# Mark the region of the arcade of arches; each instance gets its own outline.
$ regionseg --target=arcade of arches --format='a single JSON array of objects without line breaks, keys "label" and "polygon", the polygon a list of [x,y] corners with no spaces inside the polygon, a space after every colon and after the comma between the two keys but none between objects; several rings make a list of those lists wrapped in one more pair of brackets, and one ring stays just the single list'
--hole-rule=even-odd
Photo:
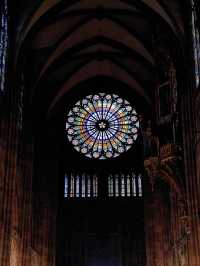
[{"label": "arcade of arches", "polygon": [[0,266],[191,266],[200,266],[200,89],[199,79],[200,75],[200,4],[197,0],[36,0],[2,0],[0,4],[1,19],[0,24]]}]

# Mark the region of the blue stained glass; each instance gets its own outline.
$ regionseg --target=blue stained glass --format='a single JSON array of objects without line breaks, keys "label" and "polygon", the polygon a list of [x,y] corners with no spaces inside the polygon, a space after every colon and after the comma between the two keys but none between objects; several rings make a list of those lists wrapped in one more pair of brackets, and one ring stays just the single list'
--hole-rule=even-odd
[{"label": "blue stained glass", "polygon": [[86,186],[86,177],[84,174],[82,177],[82,197],[85,197],[86,195],[86,188],[85,190]]},{"label": "blue stained glass", "polygon": [[68,114],[66,125],[66,131],[68,136],[68,140],[73,144],[75,149],[90,158],[103,159],[113,158],[118,156],[124,152],[130,149],[136,139],[137,139],[139,126],[139,121],[136,112],[129,102],[123,99],[117,95],[111,94],[100,93],[95,95],[88,95],[85,99],[78,101]]},{"label": "blue stained glass", "polygon": [[115,181],[115,196],[118,197],[119,195],[119,183],[118,176],[116,176]]},{"label": "blue stained glass", "polygon": [[7,59],[8,38],[8,15],[7,6],[7,2],[8,1],[4,0],[0,6],[1,10],[0,11],[0,90],[3,91],[4,91],[5,85],[6,65]]},{"label": "blue stained glass", "polygon": [[87,197],[91,197],[91,180],[89,174],[87,177]]},{"label": "blue stained glass", "polygon": [[196,87],[198,87],[200,82],[200,42],[199,31],[197,25],[197,20],[195,6],[193,1],[191,1],[192,5],[192,27],[193,43],[194,55],[195,67],[195,71]]},{"label": "blue stained glass", "polygon": [[67,197],[68,197],[68,185],[69,187],[68,182],[68,177],[69,176],[65,175],[65,187],[64,196]]},{"label": "blue stained glass", "polygon": [[136,196],[137,195],[136,186],[136,177],[133,173],[132,178],[132,187],[133,195]]},{"label": "blue stained glass", "polygon": [[76,179],[76,197],[79,197],[80,195],[80,178],[77,174]]}]

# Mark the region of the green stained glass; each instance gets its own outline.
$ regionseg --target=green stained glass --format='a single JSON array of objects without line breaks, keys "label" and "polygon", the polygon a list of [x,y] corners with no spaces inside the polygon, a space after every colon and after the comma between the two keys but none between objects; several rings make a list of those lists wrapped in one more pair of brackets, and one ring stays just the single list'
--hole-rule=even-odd
[{"label": "green stained glass", "polygon": [[138,117],[136,112],[129,102],[123,99],[119,96],[115,94],[110,94],[100,93],[93,95],[89,95],[80,101],[79,100],[68,114],[66,125],[66,130],[69,142],[71,142],[75,149],[90,158],[101,159],[105,159],[117,157],[121,154],[130,149],[138,135],[139,123]]}]

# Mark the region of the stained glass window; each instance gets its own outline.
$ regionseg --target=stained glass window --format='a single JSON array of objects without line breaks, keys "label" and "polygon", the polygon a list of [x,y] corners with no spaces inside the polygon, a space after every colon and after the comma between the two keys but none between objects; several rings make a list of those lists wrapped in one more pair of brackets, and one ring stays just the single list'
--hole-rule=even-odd
[{"label": "stained glass window", "polygon": [[3,91],[4,91],[5,83],[6,65],[7,57],[8,39],[8,17],[7,6],[7,2],[6,0],[2,1],[0,4],[0,90]]},{"label": "stained glass window", "polygon": [[139,123],[138,117],[135,109],[130,104],[128,101],[115,94],[98,93],[100,94],[90,95],[79,101],[75,105],[72,110],[68,113],[66,125],[66,130],[69,142],[71,142],[76,150],[81,153],[90,158],[103,159],[113,158],[118,156],[131,148],[138,135]]},{"label": "stained glass window", "polygon": [[110,198],[121,198],[142,197],[143,195],[142,182],[142,178],[141,174],[137,175],[131,172],[127,174],[109,174],[107,178],[107,188],[105,187],[99,186],[99,182],[102,180],[98,178],[96,174],[87,174],[83,173],[79,174],[71,173],[66,174],[65,177],[64,197],[69,199],[72,198],[83,198],[87,199],[92,198],[97,198],[103,192],[98,189],[106,189],[106,196]]},{"label": "stained glass window", "polygon": [[65,177],[65,186],[64,197],[67,198],[93,198],[97,197],[98,193],[98,182],[97,177],[96,175],[82,174],[76,174],[72,173],[70,174],[66,174]]},{"label": "stained glass window", "polygon": [[133,173],[129,173],[131,174],[119,174],[109,175],[108,178],[108,196],[111,197],[142,197],[143,193],[142,192],[142,176],[140,175],[136,175]]},{"label": "stained glass window", "polygon": [[196,87],[200,86],[199,85],[200,79],[200,40],[199,31],[197,25],[197,19],[195,7],[193,0],[192,1],[192,24],[193,42],[194,55],[195,67],[195,71]]}]

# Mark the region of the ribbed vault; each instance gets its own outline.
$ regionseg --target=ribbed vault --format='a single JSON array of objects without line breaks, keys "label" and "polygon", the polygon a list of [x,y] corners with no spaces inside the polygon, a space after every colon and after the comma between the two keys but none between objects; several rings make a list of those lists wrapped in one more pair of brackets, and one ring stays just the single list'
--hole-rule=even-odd
[{"label": "ribbed vault", "polygon": [[143,0],[139,1],[121,0],[112,0],[104,1],[100,0],[70,1],[46,0],[41,3],[35,4],[32,10],[30,10],[31,16],[21,24],[21,29],[18,34],[18,40],[17,55],[15,59],[16,65],[32,71],[32,76],[28,78],[28,83],[31,99],[37,100],[41,91],[46,100],[46,104],[44,108],[49,111],[65,96],[68,91],[81,82],[98,75],[102,75],[121,80],[129,86],[139,95],[144,98],[144,100],[149,106],[153,106],[154,102],[154,91],[156,82],[155,75],[155,67],[156,63],[154,47],[154,39],[158,31],[167,36],[168,40],[173,39],[177,46],[181,52],[184,38],[184,28],[181,8],[179,1],[157,0]]}]

